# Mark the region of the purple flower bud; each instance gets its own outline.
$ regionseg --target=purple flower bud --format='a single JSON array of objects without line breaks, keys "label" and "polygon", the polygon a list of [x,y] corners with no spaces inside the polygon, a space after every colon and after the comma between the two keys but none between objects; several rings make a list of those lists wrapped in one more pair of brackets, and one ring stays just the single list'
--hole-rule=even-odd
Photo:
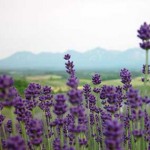
[{"label": "purple flower bud", "polygon": [[42,142],[43,129],[43,125],[41,121],[36,119],[33,119],[29,120],[29,121],[27,125],[27,133],[30,138],[32,144],[37,146],[41,144]]},{"label": "purple flower bud", "polygon": [[145,21],[143,25],[142,24],[139,30],[138,31],[138,35],[137,35],[140,39],[145,40],[149,40],[150,38],[150,25],[148,25]]},{"label": "purple flower bud", "polygon": [[63,115],[67,110],[67,105],[65,103],[66,99],[64,95],[62,94],[58,94],[58,96],[57,94],[55,98],[56,102],[54,105],[54,113],[59,116],[59,115]]},{"label": "purple flower bud", "polygon": [[105,139],[106,149],[109,150],[122,150],[123,134],[123,125],[121,124],[116,120],[110,120],[106,122],[105,131],[104,130]]},{"label": "purple flower bud", "polygon": [[[145,74],[146,70],[146,65],[143,65],[142,73]],[[148,74],[150,74],[150,65],[148,65]]]},{"label": "purple flower bud", "polygon": [[65,65],[67,70],[66,71],[68,74],[73,75],[75,74],[74,66],[73,61],[68,60],[67,64],[66,62]]},{"label": "purple flower bud", "polygon": [[93,94],[89,94],[89,101],[90,103],[95,105],[96,103],[96,98]]},{"label": "purple flower bud", "polygon": [[23,121],[24,122],[28,120],[30,120],[28,119],[32,117],[32,115],[30,111],[26,109],[25,102],[25,100],[22,100],[21,97],[20,98],[19,96],[15,98],[13,102],[14,102],[15,112],[14,112],[16,115],[16,119],[19,121]]},{"label": "purple flower bud", "polygon": [[81,103],[83,99],[82,95],[82,91],[77,89],[72,89],[66,94],[68,94],[70,103],[74,105],[75,104],[80,104]]},{"label": "purple flower bud", "polygon": [[78,81],[77,77],[72,76],[68,79],[67,84],[67,85],[71,87],[72,88],[77,88],[77,87],[79,83],[79,79]]},{"label": "purple flower bud", "polygon": [[51,87],[48,86],[44,86],[42,90],[43,90],[43,94],[46,95],[51,93],[52,91]]},{"label": "purple flower bud", "polygon": [[128,87],[129,89],[132,85],[131,84],[131,79],[132,81],[131,77],[131,73],[125,68],[123,70],[122,68],[120,73],[121,81],[124,85],[123,89],[124,87],[124,90],[128,90]]},{"label": "purple flower bud", "polygon": [[88,140],[84,138],[79,138],[79,145],[82,146],[86,146],[87,148],[88,144]]},{"label": "purple flower bud", "polygon": [[41,85],[34,83],[30,83],[25,91],[25,95],[26,99],[30,100],[33,99],[34,99],[40,95],[42,91],[41,92],[42,88],[41,90]]},{"label": "purple flower bud", "polygon": [[6,148],[9,150],[26,150],[25,143],[23,139],[21,138],[23,137],[17,136],[11,136],[13,137],[9,137],[6,141]]},{"label": "purple flower bud", "polygon": [[91,92],[91,88],[89,84],[85,84],[83,87],[83,91],[85,95],[87,95]]},{"label": "purple flower bud", "polygon": [[94,125],[95,123],[94,114],[90,114],[90,125]]},{"label": "purple flower bud", "polygon": [[150,103],[150,98],[146,96],[143,98],[142,99],[143,103],[148,104]]},{"label": "purple flower bud", "polygon": [[99,88],[94,88],[93,91],[95,93],[100,93],[101,89]]},{"label": "purple flower bud", "polygon": [[144,134],[143,130],[133,130],[132,133],[134,136],[134,137],[138,138],[142,137],[143,133]]},{"label": "purple flower bud", "polygon": [[106,98],[107,90],[107,86],[105,85],[103,85],[100,93],[100,99],[105,99]]},{"label": "purple flower bud", "polygon": [[8,120],[5,126],[6,130],[8,133],[12,133],[12,121],[10,120]]},{"label": "purple flower bud", "polygon": [[101,83],[101,78],[99,74],[94,74],[92,77],[92,83],[95,85],[97,85]]},{"label": "purple flower bud", "polygon": [[65,60],[68,60],[72,57],[68,54],[66,54],[64,57]]},{"label": "purple flower bud", "polygon": [[145,50],[146,50],[150,49],[150,41],[142,41],[144,42],[140,43],[140,47]]},{"label": "purple flower bud", "polygon": [[53,149],[56,150],[61,150],[61,146],[60,139],[59,138],[55,138],[55,140],[53,142]]},{"label": "purple flower bud", "polygon": [[127,93],[127,99],[128,103],[130,106],[130,107],[135,109],[141,107],[142,105],[142,99],[138,92],[139,91],[132,88],[130,88]]},{"label": "purple flower bud", "polygon": [[13,80],[10,76],[5,75],[1,75],[3,76],[0,76],[0,100],[2,100],[2,105],[8,107],[13,106],[13,100],[17,95],[18,97],[18,93],[17,91],[13,86],[14,81]]},{"label": "purple flower bud", "polygon": [[13,86],[14,82],[12,78],[13,77],[11,77],[7,75],[1,75],[0,78],[0,89],[5,89]]},{"label": "purple flower bud", "polygon": [[1,113],[0,116],[0,128],[5,118]]}]

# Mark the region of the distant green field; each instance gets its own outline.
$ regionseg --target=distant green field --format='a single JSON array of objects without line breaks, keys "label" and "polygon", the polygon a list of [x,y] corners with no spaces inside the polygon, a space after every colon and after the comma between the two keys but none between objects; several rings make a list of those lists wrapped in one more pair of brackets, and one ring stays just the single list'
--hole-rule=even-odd
[{"label": "distant green field", "polygon": [[[16,78],[15,81],[15,85],[16,87],[19,91],[22,96],[24,90],[30,82],[38,83],[42,85],[47,85],[52,87],[54,93],[62,93],[67,91],[68,89],[67,85],[66,87],[66,80],[68,79],[62,76],[58,75],[51,74],[53,75],[36,75],[26,76],[23,78]],[[141,77],[136,77],[132,79],[132,84],[134,88],[139,89],[141,94],[144,95],[150,96],[150,83],[145,89],[143,82],[141,82]],[[106,85],[113,85],[117,86],[118,85],[122,85],[121,80],[119,79],[108,79],[110,80],[106,80],[102,81],[101,85],[99,86]],[[86,84],[90,84],[92,87],[92,83],[90,78],[80,78],[79,81],[80,81],[79,88],[82,89],[83,85]]]}]

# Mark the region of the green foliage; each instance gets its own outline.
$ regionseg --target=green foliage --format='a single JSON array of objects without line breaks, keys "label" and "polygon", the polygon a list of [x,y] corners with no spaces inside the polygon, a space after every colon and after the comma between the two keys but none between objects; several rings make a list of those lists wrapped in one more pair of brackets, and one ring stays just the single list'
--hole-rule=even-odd
[{"label": "green foliage", "polygon": [[17,89],[20,95],[23,95],[24,93],[25,88],[27,88],[28,84],[27,80],[25,78],[21,78],[19,79],[15,79],[14,84],[14,85]]}]

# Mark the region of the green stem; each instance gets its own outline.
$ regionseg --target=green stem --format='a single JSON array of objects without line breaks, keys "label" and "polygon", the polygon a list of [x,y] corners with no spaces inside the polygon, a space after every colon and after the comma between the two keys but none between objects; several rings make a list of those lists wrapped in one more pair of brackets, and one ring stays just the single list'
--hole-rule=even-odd
[{"label": "green stem", "polygon": [[75,135],[75,140],[76,146],[75,144],[76,150],[80,150],[79,145],[78,138],[78,134]]},{"label": "green stem", "polygon": [[23,122],[20,122],[21,129],[23,138],[24,138],[24,139],[27,146],[27,140],[28,142],[26,131],[25,126]]},{"label": "green stem", "polygon": [[[144,136],[145,135],[142,135],[140,145],[141,143],[140,147],[141,145],[141,149],[146,149],[146,142]],[[144,117],[142,118],[140,124],[141,122],[141,129],[144,130]],[[145,110],[143,109],[142,109],[143,111]]]},{"label": "green stem", "polygon": [[2,128],[3,134],[5,139],[7,139],[6,134],[4,127],[4,124],[2,124]]},{"label": "green stem", "polygon": [[63,133],[63,127],[60,127],[60,136],[61,146],[62,148],[64,144]]},{"label": "green stem", "polygon": [[0,150],[2,150],[2,146],[1,137],[0,135]]},{"label": "green stem", "polygon": [[[130,149],[135,150],[136,143],[134,141],[134,137],[132,133],[131,136],[131,144],[132,148]],[[133,125],[133,121],[130,121],[130,132],[131,134],[133,129],[134,129]]]},{"label": "green stem", "polygon": [[[126,147],[125,150],[128,150],[129,149],[128,146],[129,143],[127,139],[125,146]],[[126,129],[126,134],[128,138],[128,129]]]},{"label": "green stem", "polygon": [[40,146],[35,146],[35,150],[41,150],[41,146],[39,145]]},{"label": "green stem", "polygon": [[100,124],[101,134],[102,146],[102,150],[104,150],[104,142],[103,129],[102,122],[102,118],[100,116]]},{"label": "green stem", "polygon": [[144,84],[146,85],[147,84],[148,74],[148,50],[146,50],[146,58],[145,71],[145,77]]},{"label": "green stem", "polygon": [[12,106],[10,109],[11,114],[12,128],[12,134],[13,136],[16,135],[16,131],[15,122],[16,120],[15,119],[14,108]]},{"label": "green stem", "polygon": [[[51,146],[50,144],[49,131],[48,124],[47,124],[45,112],[42,113],[44,120],[44,124],[45,130],[47,134],[47,144],[49,150]],[[45,136],[44,139],[46,142]]]}]

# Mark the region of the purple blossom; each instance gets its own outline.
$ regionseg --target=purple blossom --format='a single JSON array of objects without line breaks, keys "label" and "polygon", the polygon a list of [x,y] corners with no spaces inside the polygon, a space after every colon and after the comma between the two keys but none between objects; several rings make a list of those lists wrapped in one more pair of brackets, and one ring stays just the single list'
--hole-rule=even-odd
[{"label": "purple blossom", "polygon": [[146,50],[150,49],[150,40],[149,42],[150,38],[150,25],[148,25],[145,21],[143,25],[142,24],[139,30],[138,31],[138,36],[141,40],[142,38],[142,43],[140,43],[140,47],[145,50]]},{"label": "purple blossom", "polygon": [[79,117],[81,114],[81,116],[84,115],[84,111],[85,111],[84,107],[82,105],[80,106],[74,106],[70,108],[70,111],[71,115]]},{"label": "purple blossom", "polygon": [[146,96],[142,98],[143,103],[148,104],[150,103],[150,98]]},{"label": "purple blossom", "polygon": [[88,96],[91,91],[91,88],[89,84],[85,84],[83,87],[83,92],[86,98],[87,95]]},{"label": "purple blossom", "polygon": [[43,129],[43,125],[41,121],[36,119],[33,119],[29,120],[29,121],[27,125],[27,133],[30,138],[32,144],[37,146],[41,144],[42,142]]},{"label": "purple blossom", "polygon": [[93,113],[91,113],[89,117],[90,117],[90,125],[94,125],[95,123],[95,117]]},{"label": "purple blossom", "polygon": [[97,85],[101,83],[101,79],[100,75],[96,73],[96,75],[95,73],[92,77],[92,83],[95,85]]},{"label": "purple blossom", "polygon": [[52,90],[51,87],[47,86],[44,86],[42,90],[42,93],[45,95],[51,94]]},{"label": "purple blossom", "polygon": [[18,97],[18,93],[17,91],[13,86],[14,82],[12,78],[12,77],[5,75],[1,75],[0,78],[0,100],[2,101],[1,105],[6,106],[8,107],[13,106],[13,100],[17,95]]},{"label": "purple blossom", "polygon": [[[143,65],[142,73],[145,74],[146,70],[146,65]],[[148,65],[148,74],[150,74],[150,65]]]},{"label": "purple blossom", "polygon": [[88,106],[89,104],[88,103],[88,99],[89,95],[91,92],[91,88],[89,84],[85,84],[83,87],[84,99],[85,97],[86,103],[86,108],[90,107]]},{"label": "purple blossom", "polygon": [[142,41],[144,42],[140,43],[140,47],[145,50],[146,50],[150,49],[150,41]]},{"label": "purple blossom", "polygon": [[78,84],[79,84],[79,80],[76,78],[78,77],[72,76],[71,75],[67,82],[67,85],[71,87],[72,88],[77,88]]},{"label": "purple blossom", "polygon": [[79,138],[79,145],[82,146],[86,146],[87,148],[88,144],[88,140],[84,138]]},{"label": "purple blossom", "polygon": [[95,105],[96,103],[96,98],[93,94],[89,94],[88,100],[89,98],[89,103]]},{"label": "purple blossom", "polygon": [[12,121],[10,120],[8,120],[5,126],[6,130],[9,134],[12,133]]},{"label": "purple blossom", "polygon": [[139,95],[138,90],[136,90],[132,88],[130,88],[127,93],[127,103],[128,103],[130,107],[136,109],[142,106],[142,97]]},{"label": "purple blossom", "polygon": [[0,128],[5,118],[1,113],[0,116]]},{"label": "purple blossom", "polygon": [[76,134],[77,133],[82,133],[80,132],[85,133],[83,132],[87,131],[87,126],[85,124],[81,124],[75,125],[74,123],[70,123],[68,127],[68,131]]},{"label": "purple blossom", "polygon": [[128,87],[129,89],[132,85],[131,84],[132,77],[131,79],[131,73],[129,71],[129,69],[128,71],[125,67],[123,70],[122,68],[120,73],[121,81],[124,85],[123,86],[124,90],[128,90]]},{"label": "purple blossom", "polygon": [[69,97],[69,102],[74,105],[77,104],[81,104],[81,103],[83,99],[82,93],[84,93],[80,90],[76,89],[71,89],[67,94]]},{"label": "purple blossom", "polygon": [[67,110],[67,105],[65,104],[66,98],[63,94],[58,94],[58,96],[57,94],[55,98],[56,102],[54,105],[54,113],[59,116],[60,116],[64,114],[65,114],[65,113]]},{"label": "purple blossom", "polygon": [[34,100],[36,99],[30,100],[26,99],[24,103],[25,103],[25,107],[29,110],[31,111],[37,106],[38,102],[39,101]]},{"label": "purple blossom", "polygon": [[145,40],[149,40],[150,38],[150,25],[145,22],[144,22],[143,26],[142,24],[139,30],[138,31],[138,35],[137,35],[140,39]]},{"label": "purple blossom", "polygon": [[141,136],[145,133],[144,132],[143,130],[133,130],[132,133],[134,136],[134,137],[138,138],[143,137]]},{"label": "purple blossom", "polygon": [[0,78],[0,89],[5,89],[13,86],[14,82],[12,78],[13,77],[11,77],[7,75],[1,75]]},{"label": "purple blossom", "polygon": [[55,138],[53,142],[53,149],[56,150],[61,150],[62,149],[61,146],[60,139],[59,138]]},{"label": "purple blossom", "polygon": [[40,95],[42,91],[41,92],[42,88],[41,90],[41,85],[36,83],[30,83],[25,91],[25,95],[26,99],[31,100],[32,98],[32,100],[36,98]]},{"label": "purple blossom", "polygon": [[139,109],[140,110],[131,109],[131,117],[132,121],[137,121],[141,119],[143,116],[144,118],[144,112],[143,111]]},{"label": "purple blossom", "polygon": [[65,60],[68,60],[72,57],[68,54],[66,54],[64,57]]},{"label": "purple blossom", "polygon": [[106,85],[103,85],[101,89],[100,95],[100,99],[106,99],[107,87]]},{"label": "purple blossom", "polygon": [[71,146],[72,147],[69,147],[65,145],[64,145],[62,149],[63,150],[75,150],[75,148]]},{"label": "purple blossom", "polygon": [[106,122],[105,130],[104,132],[105,138],[106,150],[120,150],[122,149],[123,135],[123,125],[116,120],[110,120]]},{"label": "purple blossom", "polygon": [[4,107],[2,102],[0,102],[0,110],[4,109],[2,108]]},{"label": "purple blossom", "polygon": [[67,60],[69,61],[65,63],[66,69],[67,69],[66,72],[71,75],[74,75],[75,73],[73,61]]},{"label": "purple blossom", "polygon": [[41,96],[39,96],[39,101],[40,101],[38,105],[44,112],[45,110],[45,113],[49,113],[51,105],[52,107],[53,105],[53,95],[51,93],[51,87],[46,86],[44,87],[43,88],[43,92]]},{"label": "purple blossom", "polygon": [[93,91],[95,93],[100,93],[101,89],[99,88],[94,88]]},{"label": "purple blossom", "polygon": [[26,150],[25,143],[23,139],[21,138],[23,137],[17,136],[11,136],[13,137],[9,137],[6,141],[6,148],[9,150]]},{"label": "purple blossom", "polygon": [[29,118],[32,118],[32,115],[30,111],[26,109],[25,100],[22,100],[21,97],[16,97],[14,100],[14,105],[15,109],[14,113],[16,114],[16,119],[19,121],[27,122],[25,121],[29,120]]},{"label": "purple blossom", "polygon": [[121,98],[123,98],[122,93],[122,89],[120,87],[108,86],[104,85],[106,86],[103,86],[101,91],[100,94],[100,98],[104,99],[103,100],[102,103],[104,105],[104,109],[105,109],[109,112],[115,114],[113,113],[117,112],[122,105],[121,104],[123,99]]}]

